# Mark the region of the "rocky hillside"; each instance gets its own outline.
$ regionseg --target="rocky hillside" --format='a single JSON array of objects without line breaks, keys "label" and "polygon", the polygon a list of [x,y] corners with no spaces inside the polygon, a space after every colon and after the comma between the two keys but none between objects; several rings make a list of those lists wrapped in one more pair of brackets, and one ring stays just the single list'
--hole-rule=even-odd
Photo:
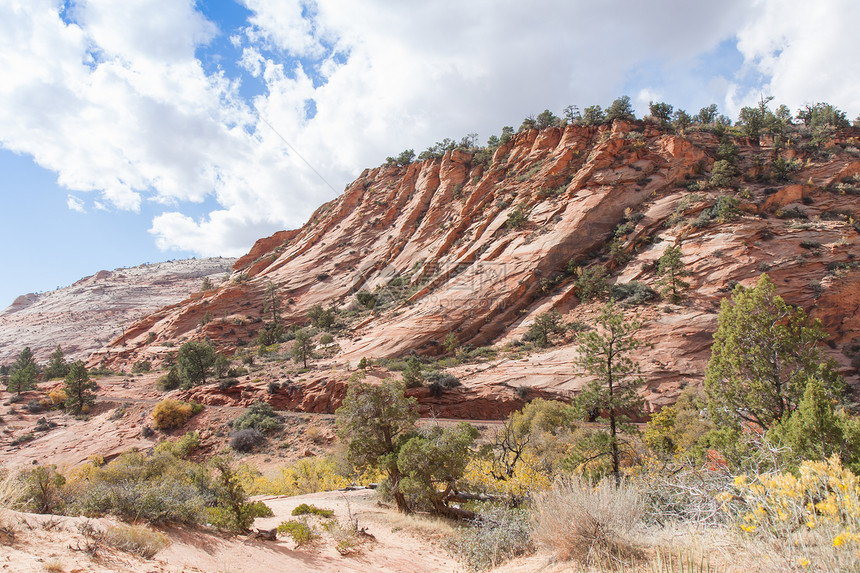
[{"label": "rocky hillside", "polygon": [[[856,382],[860,339],[859,217],[860,161],[856,129],[835,133],[822,145],[800,131],[778,148],[771,139],[720,138],[707,129],[679,135],[650,123],[617,121],[597,127],[571,126],[521,132],[495,150],[490,159],[459,148],[422,162],[366,170],[339,198],[321,207],[300,230],[281,232],[260,241],[234,265],[231,281],[138,320],[91,359],[121,368],[141,358],[163,360],[184,339],[207,337],[228,352],[252,343],[271,314],[264,304],[267,285],[273,285],[282,304],[281,319],[287,324],[304,324],[313,305],[331,306],[344,326],[335,337],[337,351],[313,379],[322,393],[342,384],[360,358],[404,357],[409,354],[441,355],[445,338],[462,348],[491,346],[488,361],[450,369],[465,385],[442,398],[448,414],[480,417],[465,398],[519,396],[533,392],[570,395],[584,383],[572,366],[578,350],[572,332],[549,349],[518,350],[523,334],[538,315],[554,308],[569,322],[592,323],[598,303],[581,304],[575,281],[584,270],[603,264],[616,285],[628,284],[631,308],[647,321],[642,336],[654,345],[639,357],[648,383],[644,396],[652,408],[670,402],[684,383],[702,379],[720,301],[737,282],[749,284],[767,270],[786,299],[821,319],[830,335],[829,350],[849,380]],[[652,298],[646,287],[657,288],[656,261],[669,245],[680,246],[692,286],[678,305]]]},{"label": "rocky hillside", "polygon": [[45,361],[59,343],[69,359],[86,358],[94,351],[119,336],[121,341],[123,328],[140,318],[167,305],[176,303],[200,288],[202,279],[207,276],[216,284],[221,282],[235,260],[226,258],[181,260],[99,272],[76,282],[70,286],[46,293],[21,295],[0,314],[0,363],[13,360],[24,346],[30,346],[39,361]]}]

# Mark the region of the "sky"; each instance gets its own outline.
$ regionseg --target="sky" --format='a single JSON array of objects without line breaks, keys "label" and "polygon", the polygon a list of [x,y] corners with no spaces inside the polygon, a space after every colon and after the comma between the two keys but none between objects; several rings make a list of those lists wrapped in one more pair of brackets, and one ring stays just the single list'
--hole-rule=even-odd
[{"label": "sky", "polygon": [[718,3],[683,0],[469,0],[314,0],[0,0],[0,262],[5,270],[0,285],[0,310],[20,294],[53,290],[101,270],[193,256],[241,256],[259,238],[303,224],[319,205],[334,198],[363,171],[410,147],[418,152],[447,137],[455,139],[477,132],[481,141],[547,108],[559,115],[567,105],[609,105],[617,96],[629,95],[639,116],[647,115],[649,101],[665,101],[692,114],[713,102],[729,117],[766,95],[796,111],[802,105],[827,100],[854,117],[860,113],[860,37],[853,28],[860,19],[860,3],[855,0],[724,0]]}]

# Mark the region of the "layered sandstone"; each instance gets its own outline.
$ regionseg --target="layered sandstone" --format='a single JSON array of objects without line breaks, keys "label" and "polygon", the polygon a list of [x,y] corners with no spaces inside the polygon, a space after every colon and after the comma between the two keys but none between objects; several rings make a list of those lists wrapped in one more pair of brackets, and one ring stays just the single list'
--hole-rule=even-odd
[{"label": "layered sandstone", "polygon": [[181,260],[116,269],[112,271],[102,270],[69,286],[45,293],[22,295],[0,314],[0,363],[13,360],[24,346],[30,346],[38,361],[45,361],[59,343],[69,359],[83,359],[112,340],[122,336],[123,328],[166,305],[173,304],[187,298],[189,294],[199,290],[204,277],[209,277],[215,284],[220,283],[229,272],[235,259],[225,258]]},{"label": "layered sandstone", "polygon": [[[827,154],[809,152],[799,142],[782,152],[761,142],[734,139],[740,154],[738,189],[717,189],[705,185],[720,141],[710,132],[675,135],[648,124],[617,122],[599,127],[572,126],[522,132],[496,150],[491,160],[482,164],[469,151],[457,150],[403,167],[384,166],[364,171],[339,198],[321,207],[304,227],[262,240],[236,264],[232,280],[215,291],[198,294],[139,320],[91,360],[121,367],[144,357],[158,361],[170,355],[181,340],[207,337],[227,352],[250,343],[270,315],[262,303],[267,284],[275,285],[283,304],[280,317],[288,324],[304,324],[312,305],[333,306],[344,313],[361,310],[354,295],[361,290],[395,302],[379,310],[361,313],[337,338],[340,354],[317,367],[345,366],[341,376],[326,383],[341,386],[358,359],[442,354],[441,341],[452,332],[460,345],[497,347],[520,339],[538,313],[558,309],[570,321],[593,322],[597,305],[580,303],[575,294],[573,269],[599,263],[610,265],[615,283],[637,281],[656,287],[656,261],[668,245],[680,244],[692,287],[680,305],[656,302],[637,308],[647,323],[641,335],[653,345],[639,357],[648,382],[644,397],[652,409],[672,401],[682,385],[701,380],[720,303],[735,283],[749,284],[767,270],[788,302],[800,305],[822,320],[831,337],[828,349],[850,381],[857,382],[855,349],[860,341],[857,200],[854,178],[860,171],[854,131],[838,134]],[[482,368],[464,365],[452,369],[466,387],[449,395],[449,411],[468,409],[469,396],[506,396],[508,406],[493,406],[466,418],[502,414],[525,390],[569,397],[585,382],[573,367],[578,350],[574,338],[558,346],[514,359],[503,356]],[[740,214],[735,220],[693,224],[722,194],[737,197]],[[789,181],[768,180],[767,173],[778,154],[796,161]],[[620,224],[627,222],[617,244],[630,260],[607,259],[608,245]],[[313,410],[331,409],[338,394],[331,387],[329,404],[314,398]]]}]

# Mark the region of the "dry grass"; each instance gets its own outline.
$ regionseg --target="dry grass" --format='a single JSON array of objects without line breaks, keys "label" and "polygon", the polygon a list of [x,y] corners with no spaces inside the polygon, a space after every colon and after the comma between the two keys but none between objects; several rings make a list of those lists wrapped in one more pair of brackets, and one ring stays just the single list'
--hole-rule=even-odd
[{"label": "dry grass", "polygon": [[449,536],[453,534],[455,530],[450,521],[442,518],[417,514],[404,514],[392,511],[386,515],[385,523],[390,526],[392,531],[406,530],[426,536],[439,538]]},{"label": "dry grass", "polygon": [[17,474],[5,468],[0,468],[0,509],[12,509],[20,494],[20,484],[17,483]]},{"label": "dry grass", "polygon": [[44,570],[49,573],[64,573],[65,570],[62,564],[59,560],[50,560],[52,561],[45,562],[43,566]]},{"label": "dry grass", "polygon": [[579,478],[571,478],[560,482],[536,499],[534,515],[535,522],[534,539],[540,544],[552,550],[563,561],[574,560],[583,565],[602,567],[626,566],[641,558],[643,554],[634,543],[633,536],[641,523],[645,507],[643,499],[631,485],[623,484],[617,488],[610,480],[604,479],[595,486]]},{"label": "dry grass", "polygon": [[160,550],[168,546],[170,542],[166,535],[143,526],[129,525],[115,525],[107,528],[102,535],[102,539],[107,545],[150,559],[156,555]]}]

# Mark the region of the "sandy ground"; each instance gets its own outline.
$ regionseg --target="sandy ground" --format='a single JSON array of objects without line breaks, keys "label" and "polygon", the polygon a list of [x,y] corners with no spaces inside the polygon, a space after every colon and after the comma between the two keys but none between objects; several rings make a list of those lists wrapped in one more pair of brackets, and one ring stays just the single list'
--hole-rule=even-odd
[{"label": "sandy ground", "polygon": [[320,537],[309,545],[298,548],[289,537],[267,542],[250,536],[219,534],[204,529],[162,528],[172,543],[149,560],[102,544],[93,556],[86,551],[90,540],[80,532],[80,524],[88,523],[97,528],[109,527],[117,522],[109,519],[90,519],[5,512],[0,518],[0,571],[28,572],[61,571],[68,573],[113,571],[141,573],[158,572],[304,572],[452,572],[465,570],[442,548],[441,538],[451,527],[445,523],[427,518],[402,516],[393,509],[378,504],[372,491],[361,490],[348,492],[327,492],[294,497],[260,497],[275,513],[274,517],[258,519],[254,526],[265,529],[275,527],[281,522],[292,518],[290,512],[302,502],[333,510],[340,523],[348,523],[351,515],[370,536],[360,536],[360,542],[350,554],[342,555],[337,551],[333,537],[321,528],[319,518],[310,518],[308,522],[316,525]]}]

